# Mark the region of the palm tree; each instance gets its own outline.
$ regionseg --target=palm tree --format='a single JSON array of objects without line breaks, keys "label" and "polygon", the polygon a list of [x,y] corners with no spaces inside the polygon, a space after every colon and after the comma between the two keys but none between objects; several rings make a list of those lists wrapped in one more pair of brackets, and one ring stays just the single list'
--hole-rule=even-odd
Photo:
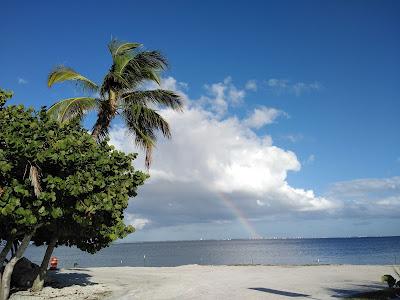
[{"label": "palm tree", "polygon": [[179,95],[172,91],[163,89],[145,90],[144,86],[149,82],[153,82],[160,86],[160,72],[167,68],[166,58],[157,51],[144,51],[141,44],[120,42],[113,39],[108,46],[112,57],[112,64],[108,72],[105,76],[100,86],[72,69],[64,66],[56,67],[48,76],[48,87],[56,83],[66,81],[75,81],[85,90],[90,90],[96,97],[74,97],[61,100],[50,107],[48,113],[62,123],[81,118],[90,110],[97,110],[97,119],[93,127],[92,135],[97,141],[101,141],[104,137],[108,136],[108,130],[113,119],[117,116],[121,117],[129,130],[134,136],[136,144],[145,150],[146,154],[145,163],[147,170],[150,166],[152,150],[156,141],[156,134],[159,130],[164,137],[171,138],[170,126],[155,109],[160,106],[168,107],[182,112],[183,103]]}]

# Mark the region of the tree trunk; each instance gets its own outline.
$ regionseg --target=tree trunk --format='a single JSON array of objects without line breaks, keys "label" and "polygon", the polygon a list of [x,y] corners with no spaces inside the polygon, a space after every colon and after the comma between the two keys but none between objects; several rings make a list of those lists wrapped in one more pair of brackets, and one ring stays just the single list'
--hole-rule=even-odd
[{"label": "tree trunk", "polygon": [[[10,238],[7,242],[3,249],[2,250],[0,254],[0,269],[2,268],[5,260],[7,256],[7,255],[11,249],[13,245],[14,239],[15,238]],[[0,273],[0,278],[1,276],[1,271]]]},{"label": "tree trunk", "polygon": [[15,238],[12,238],[8,240],[6,244],[2,250],[0,254],[0,295],[1,293],[2,287],[1,289],[2,283],[2,268],[8,253],[11,249],[13,245],[14,239]]},{"label": "tree trunk", "polygon": [[96,122],[93,128],[92,133],[93,138],[97,141],[101,141],[105,136],[104,136],[110,126],[112,120],[116,114],[117,110],[117,93],[111,89],[109,92],[109,97],[107,103],[101,106],[98,113]]},{"label": "tree trunk", "polygon": [[7,300],[9,296],[10,290],[11,278],[14,267],[20,258],[21,259],[26,249],[29,245],[30,241],[36,230],[35,228],[31,233],[25,235],[21,243],[21,244],[15,254],[10,260],[7,264],[2,275],[2,279],[0,291],[0,300]]},{"label": "tree trunk", "polygon": [[45,279],[47,272],[48,267],[51,256],[54,250],[55,246],[57,242],[57,238],[55,236],[50,242],[47,247],[44,258],[43,259],[38,273],[33,283],[32,289],[34,292],[41,291],[43,288]]}]

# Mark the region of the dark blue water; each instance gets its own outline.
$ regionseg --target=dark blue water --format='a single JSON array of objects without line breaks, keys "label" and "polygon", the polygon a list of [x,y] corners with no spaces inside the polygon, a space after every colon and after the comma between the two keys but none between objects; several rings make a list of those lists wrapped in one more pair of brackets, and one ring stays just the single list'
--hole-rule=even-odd
[{"label": "dark blue water", "polygon": [[[306,264],[323,264],[394,264],[400,262],[400,237],[379,237],[375,238],[340,238],[306,239],[264,240],[199,241],[151,242],[116,244],[102,250],[94,255],[88,254],[74,248],[58,247],[53,255],[59,257],[59,267],[72,267],[76,262],[81,267],[116,266],[175,266],[189,264],[220,265],[243,264],[270,264],[274,265],[285,264],[301,265]],[[38,264],[46,250],[42,247],[32,247],[28,248],[26,256]]]}]

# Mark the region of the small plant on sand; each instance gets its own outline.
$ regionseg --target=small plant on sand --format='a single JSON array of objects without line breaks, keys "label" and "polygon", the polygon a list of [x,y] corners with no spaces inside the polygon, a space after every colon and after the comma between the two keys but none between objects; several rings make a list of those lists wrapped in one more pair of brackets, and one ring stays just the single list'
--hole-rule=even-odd
[{"label": "small plant on sand", "polygon": [[386,274],[381,277],[381,281],[387,283],[389,288],[392,288],[396,286],[396,287],[400,287],[400,274],[400,270],[394,266],[393,265],[393,269],[396,275],[399,279],[399,280],[395,281],[397,280],[391,275]]},{"label": "small plant on sand", "polygon": [[386,274],[381,277],[381,281],[385,283],[387,283],[388,287],[390,288],[394,287],[396,283],[396,279],[391,275]]}]

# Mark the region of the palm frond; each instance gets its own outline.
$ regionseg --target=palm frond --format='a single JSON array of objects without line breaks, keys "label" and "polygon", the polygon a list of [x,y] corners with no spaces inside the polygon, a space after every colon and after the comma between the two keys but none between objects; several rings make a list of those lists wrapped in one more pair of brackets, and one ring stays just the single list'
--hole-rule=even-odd
[{"label": "palm frond", "polygon": [[[127,46],[122,48],[119,44],[111,44],[110,49],[113,54],[113,64],[109,72],[104,79],[101,88],[101,94],[105,95],[110,88],[116,91],[126,91],[135,89],[145,81],[152,81],[160,85],[160,77],[159,73],[167,68],[167,60],[162,54],[157,51],[134,51]],[[118,56],[114,54],[118,52]]]},{"label": "palm frond", "polygon": [[142,51],[135,56],[135,60],[140,67],[142,68],[158,70],[165,70],[168,66],[168,62],[166,58],[158,51]]},{"label": "palm frond", "polygon": [[183,102],[180,96],[176,93],[172,91],[160,89],[155,89],[157,90],[139,91],[127,92],[121,96],[122,102],[128,104],[139,104],[141,103],[146,105],[149,103],[151,103],[168,107],[178,111],[183,111]]},{"label": "palm frond", "polygon": [[79,84],[85,89],[91,90],[92,91],[96,91],[98,90],[98,86],[92,81],[80,74],[75,71],[71,68],[62,66],[58,66],[51,72],[50,73],[48,77],[48,87],[51,87],[53,84],[65,81],[75,81]]},{"label": "palm frond", "polygon": [[164,136],[171,139],[171,134],[169,125],[167,121],[159,114],[154,110],[145,106],[140,105],[136,104],[132,104],[124,107],[123,112],[126,118],[124,119],[137,127],[139,123],[142,128],[142,132],[149,136],[154,140],[156,139],[155,136],[154,131],[161,131]]},{"label": "palm frond", "polygon": [[113,58],[113,71],[119,74],[120,75],[122,74],[125,68],[133,58],[135,57],[129,54],[125,54],[123,55],[119,55]]},{"label": "palm frond", "polygon": [[155,51],[143,51],[134,55],[124,67],[122,72],[122,76],[129,82],[132,88],[146,80],[153,81],[160,85],[160,78],[159,73],[167,68],[167,61],[159,52]]},{"label": "palm frond", "polygon": [[74,98],[68,98],[60,101],[54,104],[48,109],[47,113],[52,117],[57,120],[61,123],[67,122],[75,119],[79,119],[83,117],[85,113],[98,107],[99,100],[95,98],[87,97],[78,97]]},{"label": "palm frond", "polygon": [[160,73],[154,70],[148,69],[146,69],[142,71],[142,77],[143,79],[152,81],[156,83],[160,86],[161,84],[161,79],[159,74]]},{"label": "palm frond", "polygon": [[126,104],[123,108],[122,115],[128,128],[135,136],[135,143],[140,147],[145,150],[146,154],[146,161],[145,159],[146,168],[149,168],[151,162],[151,158],[152,150],[155,144],[156,140],[156,132],[159,131],[167,138],[171,138],[171,133],[169,125],[165,119],[154,110],[142,105],[138,104]]},{"label": "palm frond", "polygon": [[125,54],[137,48],[142,46],[143,45],[139,43],[129,42],[123,42],[113,39],[109,44],[108,46],[111,54],[114,57]]}]

